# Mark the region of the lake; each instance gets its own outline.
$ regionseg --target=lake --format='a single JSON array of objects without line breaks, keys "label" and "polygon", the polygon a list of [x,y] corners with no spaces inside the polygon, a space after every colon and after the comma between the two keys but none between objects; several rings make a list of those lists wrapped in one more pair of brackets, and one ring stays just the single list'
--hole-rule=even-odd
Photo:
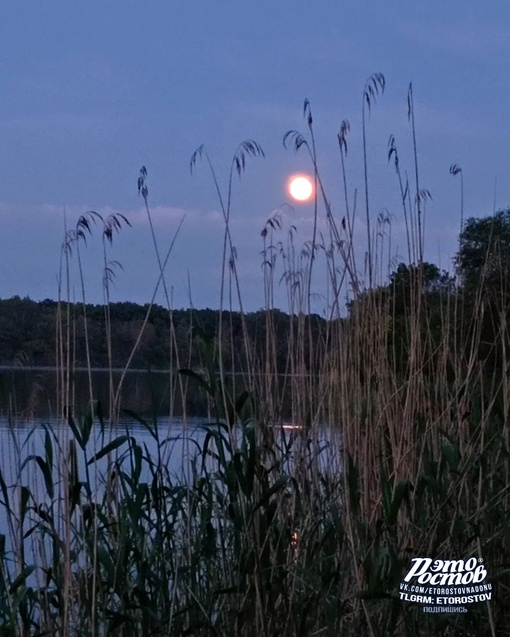
[{"label": "lake", "polygon": [[[20,471],[21,464],[29,456],[38,456],[45,457],[45,442],[46,432],[50,433],[55,446],[67,449],[73,434],[68,424],[62,421],[43,418],[28,420],[19,419],[13,427],[5,417],[0,419],[0,468],[7,484],[12,485],[29,477],[29,466]],[[159,445],[163,458],[172,475],[179,479],[186,473],[191,461],[202,446],[208,431],[218,429],[206,418],[172,419],[158,418],[157,423]],[[97,422],[86,448],[86,454],[89,459],[111,440],[119,436],[130,435],[154,457],[158,452],[158,442],[140,422],[130,419],[125,419],[120,421],[114,431],[101,431]],[[323,467],[340,466],[341,449],[339,432],[323,425],[314,441],[320,450],[321,463]],[[279,440],[301,437],[300,429],[289,424],[277,428]],[[83,453],[78,454],[79,467],[82,472],[85,468]],[[236,437],[240,439],[241,429],[236,427]],[[100,461],[96,464],[100,470],[105,461]],[[304,438],[303,443],[312,444],[312,440]],[[127,447],[127,443],[119,451]],[[152,425],[151,421],[147,420],[148,424]]]},{"label": "lake", "polygon": [[[30,455],[45,457],[45,436],[47,431],[51,433],[55,444],[60,444],[65,449],[73,435],[70,427],[66,422],[45,418],[26,420],[21,419],[12,427],[5,417],[0,419],[0,467],[8,484],[13,484],[16,480],[27,476],[27,468],[18,476],[19,465]],[[190,451],[189,446],[192,440],[200,444],[207,434],[202,425],[208,420],[204,419],[173,420],[170,424],[166,419],[158,419],[158,432],[164,453],[172,473],[178,475],[182,470],[189,456]],[[97,423],[94,427],[95,435],[92,435],[86,447],[87,456],[90,458],[112,439],[125,434],[134,437],[139,444],[145,445],[152,456],[157,453],[158,443],[145,427],[136,420],[123,419],[113,431],[105,431],[103,436]],[[80,470],[85,470],[83,456],[80,452],[78,458]],[[101,460],[97,465],[102,466]]]},{"label": "lake", "polygon": [[[51,418],[57,416],[57,398],[59,387],[59,379],[56,368],[46,367],[33,368],[27,367],[2,367],[0,371],[0,415],[5,417],[10,405],[15,413],[26,417]],[[155,413],[161,416],[169,412],[170,397],[173,389],[172,384],[178,385],[175,380],[175,374],[163,371],[130,370],[126,373],[123,381],[120,402],[122,408],[131,410],[141,414]],[[75,369],[70,376],[74,406],[84,408],[89,402],[89,377],[87,369]],[[96,368],[91,371],[91,378],[94,397],[107,407],[109,399],[109,370]],[[195,387],[188,387],[188,413],[202,414],[206,408],[205,402]],[[112,370],[113,387],[117,387],[122,375],[122,370]],[[174,399],[175,407],[182,412],[182,401],[178,394]]]},{"label": "lake", "polygon": [[[20,486],[28,486],[38,502],[49,502],[43,472],[35,459],[46,460],[45,440],[48,434],[54,446],[52,476],[55,486],[55,498],[63,491],[60,476],[65,475],[63,468],[73,433],[68,423],[55,418],[57,380],[56,369],[0,368],[0,469],[10,498],[19,506]],[[127,373],[121,397],[121,407],[143,416],[149,423],[156,422],[159,442],[149,433],[147,428],[131,417],[122,419],[114,430],[107,429],[102,433],[96,421],[84,454],[78,447],[77,460],[79,479],[83,481],[88,469],[91,486],[99,495],[104,489],[104,478],[108,461],[105,457],[87,467],[87,462],[111,440],[119,436],[130,436],[154,458],[159,452],[175,483],[192,480],[192,462],[202,446],[209,429],[207,416],[184,418],[177,415],[170,420],[168,415],[172,383],[169,373],[149,373],[137,370]],[[293,441],[293,451],[286,459],[288,471],[292,471],[293,455],[298,448],[321,469],[337,476],[341,474],[341,447],[339,430],[325,425],[319,428],[313,441],[301,430],[289,424],[276,430],[276,441]],[[75,405],[88,405],[88,375],[85,369],[74,372]],[[92,374],[94,395],[106,405],[108,404],[108,372],[96,369]],[[186,402],[192,411],[205,413],[206,403],[196,390]],[[6,547],[11,546],[4,504],[0,504],[0,534],[6,535]],[[147,481],[151,479],[148,467],[144,462],[141,479]],[[215,460],[209,456],[206,463],[212,471],[217,467]],[[115,452],[120,455],[129,447],[125,441]],[[14,423],[10,424],[8,416],[9,412],[17,414]],[[118,382],[122,371],[114,371],[114,381]],[[235,428],[235,437],[241,438],[241,428]],[[33,524],[27,520],[27,528]],[[5,499],[0,492],[0,501]]]},{"label": "lake", "polygon": [[[183,417],[183,403],[186,414],[198,417],[207,413],[207,402],[203,391],[194,380],[178,376],[177,371],[161,370],[148,371],[142,370],[130,370],[125,374],[120,395],[120,407],[144,415],[156,415],[162,417],[169,414],[170,402],[173,407],[172,413],[176,417]],[[10,408],[14,413],[29,418],[55,418],[58,414],[57,398],[60,380],[56,368],[46,367],[0,367],[0,417],[6,417]],[[77,408],[82,408],[89,404],[89,375],[87,369],[75,369],[70,376],[72,387],[72,401]],[[109,402],[109,370],[94,368],[91,372],[91,381],[94,398],[107,408]],[[231,394],[237,397],[247,388],[242,374],[236,374],[235,378],[227,374],[228,388]],[[288,384],[282,375],[280,381],[280,392],[284,416],[290,417],[291,400],[289,394]],[[116,388],[123,374],[121,369],[114,369],[112,373],[113,384]],[[180,379],[186,385],[184,401],[180,389]]]},{"label": "lake", "polygon": [[[71,429],[66,422],[43,418],[28,420],[20,420],[13,426],[4,418],[0,418],[0,469],[9,493],[16,493],[15,502],[19,496],[19,486],[28,486],[39,502],[48,502],[43,474],[34,458],[38,456],[42,459],[47,458],[45,444],[47,433],[54,447],[52,476],[55,483],[55,493],[59,493],[59,476],[64,475],[62,468],[73,436]],[[175,482],[190,481],[192,477],[192,462],[202,446],[208,431],[218,431],[217,427],[208,424],[207,418],[175,419],[170,422],[161,417],[157,423],[160,450],[163,462]],[[289,425],[275,428],[275,438],[279,445],[283,442],[292,443],[292,449],[304,451],[305,457],[316,463],[319,470],[339,476],[341,472],[341,449],[339,432],[326,426],[320,427],[312,441],[302,430]],[[158,455],[158,442],[143,425],[133,420],[122,420],[115,431],[100,431],[99,425],[95,425],[84,453],[77,447],[77,462],[80,481],[84,481],[87,462],[111,440],[124,435],[133,437],[140,446],[154,458]],[[103,491],[108,458],[104,457],[88,467],[90,482],[99,494]],[[4,505],[0,504],[0,534],[7,534]],[[286,459],[286,471],[292,471],[295,453],[291,452]],[[150,482],[151,476],[145,463],[141,478]],[[208,456],[207,465],[212,472],[216,467],[215,460]],[[120,454],[129,447],[125,441],[115,453]],[[238,426],[235,430],[235,438],[240,439],[242,430]],[[59,447],[64,453],[58,452]]]}]

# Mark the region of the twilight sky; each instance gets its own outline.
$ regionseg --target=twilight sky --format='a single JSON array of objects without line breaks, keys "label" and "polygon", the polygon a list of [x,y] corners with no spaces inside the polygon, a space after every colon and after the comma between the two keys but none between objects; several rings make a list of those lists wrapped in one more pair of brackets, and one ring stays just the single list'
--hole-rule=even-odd
[{"label": "twilight sky", "polygon": [[[136,192],[140,166],[147,166],[149,198],[160,251],[165,253],[183,216],[184,220],[166,271],[175,307],[189,307],[188,280],[194,307],[218,307],[223,224],[213,182],[203,161],[190,176],[189,161],[194,149],[205,143],[224,189],[233,152],[240,141],[251,137],[263,147],[266,157],[249,161],[241,180],[235,178],[232,202],[232,231],[246,310],[256,310],[264,304],[260,233],[268,217],[289,200],[285,187],[289,173],[312,170],[308,159],[283,148],[282,137],[289,128],[307,132],[302,112],[305,97],[311,101],[322,176],[337,219],[344,215],[337,133],[342,119],[350,120],[348,171],[350,199],[358,188],[358,251],[362,255],[364,226],[361,112],[363,83],[376,71],[386,75],[386,91],[373,110],[368,125],[370,194],[373,217],[385,209],[393,216],[391,257],[405,261],[405,236],[396,175],[386,156],[390,133],[397,139],[402,167],[412,173],[412,138],[407,116],[407,86],[413,82],[421,183],[433,196],[426,209],[426,257],[448,270],[455,252],[460,220],[460,180],[451,178],[448,167],[455,162],[464,170],[466,216],[483,216],[510,204],[510,8],[508,0],[411,3],[405,0],[382,3],[377,0],[259,0],[252,2],[208,0],[132,2],[107,0],[72,3],[67,0],[27,1],[3,6],[0,33],[0,297],[56,298],[65,209],[69,228],[86,210],[123,213],[133,224],[116,236],[108,258],[118,260],[124,269],[117,272],[111,300],[150,301],[159,273],[143,202]],[[102,251],[99,227],[82,251],[87,299],[102,302]],[[295,224],[299,246],[311,237],[312,204],[282,208],[284,227],[276,240],[286,241],[288,227]],[[70,276],[78,299],[80,292],[74,252]],[[276,286],[275,303],[286,310],[285,291]],[[322,293],[321,268],[318,264],[315,288]],[[316,299],[317,312],[327,305],[327,299]]]}]

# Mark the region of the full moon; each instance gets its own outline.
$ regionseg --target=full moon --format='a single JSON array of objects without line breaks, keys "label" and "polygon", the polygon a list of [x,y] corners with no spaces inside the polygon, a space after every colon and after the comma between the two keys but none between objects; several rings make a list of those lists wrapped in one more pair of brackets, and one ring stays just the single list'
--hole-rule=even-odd
[{"label": "full moon", "polygon": [[311,180],[308,176],[300,175],[298,176],[294,176],[290,178],[288,187],[291,197],[296,200],[302,202],[308,201],[312,196],[314,188]]}]

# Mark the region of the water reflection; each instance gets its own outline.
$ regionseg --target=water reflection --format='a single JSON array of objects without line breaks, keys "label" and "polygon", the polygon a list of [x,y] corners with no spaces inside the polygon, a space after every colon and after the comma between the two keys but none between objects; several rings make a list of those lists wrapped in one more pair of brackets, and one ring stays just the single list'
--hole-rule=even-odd
[{"label": "water reflection", "polygon": [[[162,416],[172,413],[176,418],[182,418],[184,414],[198,416],[208,413],[207,399],[197,383],[178,377],[175,371],[154,371],[130,370],[124,376],[120,393],[120,404],[123,409],[134,411],[138,414]],[[0,367],[0,417],[6,417],[10,411],[26,418],[53,418],[59,415],[57,398],[58,390],[62,390],[62,378],[58,378],[56,368],[14,368]],[[109,370],[96,368],[91,371],[91,380],[94,399],[99,400],[106,411],[109,404],[110,390],[110,380],[116,392],[124,372],[119,369],[111,371],[111,379]],[[77,369],[69,376],[71,400],[75,411],[89,404],[89,372],[85,369]],[[228,378],[228,390],[238,397],[246,388],[242,377],[235,377],[235,389],[229,385],[233,382]],[[281,386],[283,406],[283,413],[290,413],[290,399],[282,377]],[[181,387],[184,392],[184,398],[181,392]]]}]

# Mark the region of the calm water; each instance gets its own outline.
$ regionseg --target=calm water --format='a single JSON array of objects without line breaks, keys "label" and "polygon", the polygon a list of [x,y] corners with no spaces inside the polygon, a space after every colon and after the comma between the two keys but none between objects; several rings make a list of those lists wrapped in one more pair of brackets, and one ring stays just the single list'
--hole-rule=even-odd
[{"label": "calm water", "polygon": [[[48,501],[42,472],[33,457],[46,458],[45,437],[48,431],[54,447],[54,464],[52,474],[55,485],[55,496],[62,492],[58,480],[62,473],[63,458],[67,457],[72,431],[67,423],[55,420],[57,379],[55,370],[0,369],[0,469],[10,497],[18,511],[20,486],[28,486],[39,503]],[[202,445],[207,434],[205,417],[188,419],[175,418],[170,422],[167,417],[173,382],[168,374],[134,371],[126,375],[121,398],[121,408],[131,410],[152,422],[151,412],[157,420],[160,451],[165,464],[176,481],[189,480],[192,474],[192,462]],[[337,475],[341,472],[340,436],[338,430],[322,427],[315,442],[307,441],[302,432],[291,429],[278,429],[277,437],[293,438],[300,442],[292,448],[302,447],[319,467]],[[115,431],[106,430],[102,436],[98,424],[91,435],[85,454],[78,448],[78,469],[81,482],[85,480],[86,464],[104,445],[117,436],[129,434],[154,459],[158,453],[158,443],[140,423],[129,419],[121,422]],[[94,396],[106,406],[108,402],[108,373],[96,370],[92,375]],[[88,467],[92,488],[100,494],[104,488],[104,477],[108,459],[104,458]],[[75,405],[88,405],[88,377],[86,372],[76,371],[75,376]],[[206,413],[204,398],[192,390],[186,400],[186,408],[189,413]],[[0,490],[0,534],[6,535],[7,547],[10,545],[3,494]],[[144,462],[141,479],[150,481],[150,471]],[[15,426],[10,426],[7,419],[9,411],[17,414]],[[118,450],[119,455],[129,447],[125,442]],[[116,383],[120,377],[120,371],[113,375]],[[212,469],[214,460],[210,458],[206,461]],[[174,404],[181,405],[178,395]],[[287,462],[293,463],[292,455]]]},{"label": "calm water", "polygon": [[[45,439],[48,432],[53,444],[53,476],[56,498],[61,491],[59,476],[63,475],[62,464],[73,436],[70,427],[65,423],[43,418],[29,421],[20,420],[13,428],[5,418],[0,418],[0,469],[10,496],[18,507],[20,486],[28,486],[39,503],[49,502],[42,473],[33,458],[37,456],[46,459]],[[203,443],[208,430],[207,419],[184,420],[158,420],[159,446],[163,461],[175,481],[190,480],[192,475],[192,463]],[[318,464],[320,469],[338,475],[341,470],[341,455],[339,432],[323,427],[313,443],[291,426],[277,430],[277,438],[294,439],[293,448],[302,447]],[[127,420],[119,424],[117,431],[106,431],[102,434],[98,425],[90,436],[85,455],[77,446],[79,480],[84,481],[86,477],[86,463],[111,440],[122,435],[130,435],[154,460],[158,453],[158,443],[141,423]],[[88,467],[91,486],[99,494],[103,492],[107,461],[105,456]],[[9,535],[4,506],[0,501],[0,534]],[[144,462],[141,479],[149,481],[151,477],[148,467]],[[215,470],[214,459],[208,457],[207,462],[210,469]],[[120,454],[129,447],[126,441],[116,453]],[[289,471],[293,462],[292,453],[287,461]],[[240,439],[240,428],[237,432]],[[0,500],[4,499],[0,492]]]},{"label": "calm water", "polygon": [[[204,394],[196,382],[185,378],[185,399],[181,396],[179,378],[175,372],[131,370],[125,374],[120,395],[120,404],[121,408],[133,411],[138,414],[164,416],[170,413],[169,404],[173,404],[172,412],[177,418],[183,415],[182,407],[184,401],[186,414],[196,416],[207,414],[207,405]],[[7,415],[10,410],[17,414],[37,418],[50,418],[58,415],[57,391],[58,387],[57,372],[55,368],[12,368],[0,367],[0,418]],[[71,401],[78,410],[87,406],[89,402],[89,380],[87,370],[80,369],[74,371],[72,376],[73,396]],[[106,408],[109,403],[109,386],[110,378],[108,370],[94,369],[91,374],[93,396]],[[246,389],[242,376],[236,376],[235,382],[230,378],[228,388],[234,396],[238,396]],[[283,376],[280,380],[284,409],[290,416],[290,397]],[[112,375],[113,385],[117,387],[122,376],[122,370],[113,370]]]},{"label": "calm water", "polygon": [[[50,434],[54,450],[55,475],[57,475],[57,464],[62,455],[58,452],[59,448],[66,451],[73,436],[70,428],[65,422],[48,419],[20,420],[13,428],[5,418],[0,418],[0,465],[5,481],[8,485],[21,484],[42,485],[40,472],[34,461],[23,468],[23,461],[30,456],[46,457],[45,446],[46,432]],[[206,419],[177,420],[170,422],[159,418],[158,425],[159,444],[162,456],[171,473],[178,479],[189,468],[191,459],[197,452],[197,444],[203,443],[206,433],[203,427]],[[158,452],[158,441],[137,421],[124,420],[113,430],[102,431],[96,424],[86,447],[86,456],[89,460],[108,443],[119,436],[128,435],[132,437],[155,458]],[[84,480],[85,464],[85,455],[78,447],[78,460],[81,479]],[[97,469],[99,473],[106,467],[106,459],[97,461]],[[128,444],[126,443],[117,450],[119,454],[128,449]]]},{"label": "calm water", "polygon": [[[53,447],[53,477],[56,499],[62,492],[62,486],[59,482],[62,473],[63,458],[67,456],[70,441],[73,437],[72,432],[67,424],[50,419],[20,420],[13,428],[5,418],[0,418],[0,468],[14,511],[19,509],[20,486],[28,486],[38,503],[49,503],[42,473],[36,462],[27,458],[38,456],[46,459],[45,438],[48,431]],[[158,424],[159,444],[162,456],[167,467],[176,480],[189,479],[191,472],[191,459],[198,453],[197,445],[202,443],[207,432],[201,427],[206,421],[202,419],[184,421],[176,420],[170,423],[161,419]],[[129,434],[153,458],[157,457],[158,443],[140,423],[126,420],[121,423],[116,431],[105,431],[103,436],[97,425],[86,447],[86,454],[77,446],[79,480],[86,481],[86,463],[107,443],[118,436]],[[92,489],[100,496],[104,489],[104,477],[106,473],[107,461],[106,456],[88,467]],[[0,534],[5,535],[7,548],[12,547],[3,495],[0,491]],[[141,479],[151,481],[149,469],[144,462]],[[126,442],[118,450],[118,455],[129,448]],[[33,525],[27,520],[25,530]],[[33,506],[34,502],[30,501],[28,506]]]},{"label": "calm water", "polygon": [[[44,444],[45,430],[51,432],[56,444],[67,450],[72,432],[67,424],[54,420],[57,413],[57,371],[52,368],[0,368],[0,465],[6,482],[19,484],[29,479],[28,472],[41,476],[33,462],[20,473],[20,464],[29,456],[45,455]],[[170,422],[164,415],[169,413],[170,395],[174,394],[175,415],[182,406],[182,401],[176,390],[178,385],[168,372],[150,373],[138,370],[127,372],[123,383],[120,405],[122,409],[133,411],[150,422],[156,417],[162,455],[172,474],[180,475],[189,470],[191,459],[206,435],[202,426],[207,418],[175,419]],[[98,426],[87,447],[87,454],[90,458],[115,436],[125,434],[133,436],[139,444],[146,445],[151,456],[157,454],[157,442],[141,424],[131,419],[121,422],[117,432],[108,431],[102,440],[99,434]],[[89,389],[88,374],[86,370],[76,370],[73,375],[75,408],[83,408],[89,403]],[[327,427],[320,434],[320,445],[324,452],[320,455],[331,465],[336,466],[339,449],[338,432],[333,435]],[[91,375],[94,397],[101,401],[104,409],[108,404],[109,373],[105,370],[94,370]],[[203,397],[191,382],[186,399],[186,413],[191,414],[204,414],[208,409]],[[10,411],[17,415],[15,428],[11,430],[7,424],[7,416]],[[118,370],[113,373],[113,381],[116,386],[122,373]],[[242,383],[236,382],[235,395],[242,391]],[[78,454],[81,469],[85,469],[82,452]],[[332,464],[332,454],[335,458]]]},{"label": "calm water", "polygon": [[[38,504],[49,502],[42,473],[34,460],[24,462],[31,456],[46,457],[45,438],[48,431],[53,442],[54,450],[54,466],[52,474],[55,486],[55,498],[60,498],[63,485],[58,483],[63,460],[73,435],[67,424],[44,418],[28,421],[21,421],[14,427],[10,426],[5,418],[0,418],[0,467],[14,511],[19,511],[20,486],[28,486]],[[158,421],[159,444],[164,461],[176,481],[191,480],[192,461],[204,441],[207,431],[204,427],[206,419],[186,420],[176,420],[169,422],[163,418]],[[277,435],[289,440],[289,436],[300,442],[315,460],[320,468],[338,476],[341,471],[341,452],[338,432],[325,427],[319,431],[318,438],[313,443],[293,428],[279,429]],[[106,432],[103,439],[97,426],[86,448],[87,459],[91,458],[112,438],[125,434],[134,437],[137,443],[155,459],[158,452],[158,443],[140,423],[126,420],[120,424],[117,432]],[[103,458],[89,466],[90,483],[99,498],[104,489],[104,478],[107,460]],[[4,503],[3,492],[0,491],[0,534],[5,536],[6,548],[9,552],[13,546]],[[37,530],[26,542],[28,564],[39,559],[33,551],[32,541],[39,542]],[[85,480],[86,462],[82,451],[78,448],[78,469],[81,482]],[[38,515],[29,512],[26,519],[24,533],[40,521]],[[144,462],[141,479],[150,481],[150,472]],[[41,541],[50,555],[50,538]],[[28,580],[29,585],[36,586],[35,573]],[[207,464],[214,471],[214,459],[208,457]],[[117,452],[129,449],[126,442]],[[65,453],[58,453],[59,446]],[[294,463],[291,456],[287,462]],[[29,507],[35,504],[30,499]],[[129,463],[126,467],[129,474]]]},{"label": "calm water", "polygon": [[[80,474],[85,470],[85,458],[90,459],[112,440],[120,436],[129,435],[155,459],[158,453],[158,445],[163,460],[172,475],[178,480],[189,471],[191,462],[201,449],[208,431],[215,429],[206,418],[178,419],[170,421],[160,417],[157,421],[158,440],[139,422],[131,420],[122,420],[116,428],[101,430],[99,425],[95,425],[88,441],[85,454],[77,447]],[[66,453],[74,433],[66,422],[43,418],[27,420],[19,419],[13,427],[6,418],[0,418],[0,467],[5,481],[8,485],[32,483],[34,479],[38,482],[39,471],[34,463],[22,465],[28,456],[37,456],[46,457],[45,441],[48,433],[52,442],[55,470],[60,457],[59,448]],[[341,449],[339,433],[326,426],[322,427],[313,443],[302,435],[299,430],[290,424],[277,429],[277,436],[281,439],[299,439],[302,445],[307,445],[311,455],[319,455],[321,467],[340,468]],[[99,472],[106,466],[106,459],[102,459],[97,462],[97,468]],[[127,441],[119,448],[118,453],[128,449]],[[237,438],[241,438],[241,430],[237,428]],[[294,449],[298,445],[294,441]]]},{"label": "calm water", "polygon": [[[57,416],[57,371],[53,368],[0,368],[0,418],[8,413],[9,408],[21,416],[40,418],[49,418]],[[150,372],[133,370],[126,373],[122,386],[120,404],[123,409],[128,409],[140,414],[155,414],[161,416],[169,413],[170,395],[174,395],[174,404],[177,410],[182,408],[182,400],[178,391],[179,383],[167,372]],[[75,370],[72,375],[73,395],[73,403],[79,409],[89,404],[89,382],[87,370]],[[109,371],[94,369],[91,374],[94,398],[98,400],[106,407],[109,401]],[[195,386],[189,385],[187,395],[187,413],[203,414],[206,410],[206,406],[202,397]],[[111,375],[116,388],[122,376],[121,370],[114,370]]]}]

